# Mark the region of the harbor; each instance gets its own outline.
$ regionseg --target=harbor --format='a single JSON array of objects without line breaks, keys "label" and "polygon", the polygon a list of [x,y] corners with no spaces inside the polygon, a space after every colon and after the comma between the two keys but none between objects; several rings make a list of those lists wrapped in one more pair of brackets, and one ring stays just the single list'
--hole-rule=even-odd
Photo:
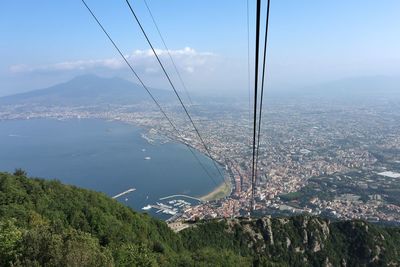
[{"label": "harbor", "polygon": [[166,197],[160,198],[156,204],[150,204],[143,207],[142,210],[147,211],[151,210],[157,214],[162,213],[166,215],[174,217],[179,216],[187,209],[202,202],[201,200],[194,197],[183,195],[172,195]]}]

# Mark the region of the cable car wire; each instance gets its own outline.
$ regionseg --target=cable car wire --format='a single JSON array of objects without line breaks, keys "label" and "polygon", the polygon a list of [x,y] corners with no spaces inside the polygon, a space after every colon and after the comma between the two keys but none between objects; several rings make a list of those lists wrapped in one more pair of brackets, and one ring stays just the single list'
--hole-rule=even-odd
[{"label": "cable car wire", "polygon": [[251,118],[251,84],[250,57],[250,39],[249,12],[249,0],[247,0],[246,3],[247,3],[246,8],[247,6],[247,69],[248,89],[248,101],[249,101],[248,105],[248,109],[249,129],[250,133],[249,142],[249,147],[251,144],[251,123],[252,125]]},{"label": "cable car wire", "polygon": [[258,84],[258,78],[259,52],[260,22],[260,18],[261,0],[257,0],[256,13],[256,32],[255,55],[255,70],[254,93],[254,103],[253,126],[253,133],[252,156],[252,166],[251,189],[251,211],[255,210],[254,209],[255,182],[255,165],[256,143],[257,120],[257,106]]},{"label": "cable car wire", "polygon": [[211,153],[194,122],[175,87],[160,59],[153,46],[147,35],[136,14],[133,9],[128,0],[126,0],[126,2],[130,10],[141,30],[146,39],[154,54],[166,77],[173,90],[179,101],[183,109],[190,121],[194,129],[208,156],[212,161],[214,165],[221,177],[224,183],[227,185],[227,184],[221,171],[219,167],[216,165],[215,160],[211,154]]},{"label": "cable car wire", "polygon": [[188,99],[190,104],[193,105],[193,103],[186,86],[178,69],[169,50],[163,37],[156,21],[150,9],[146,0],[144,0],[145,5],[150,15],[160,38],[161,39],[165,49],[166,50],[168,54],[172,64],[180,81]]},{"label": "cable car wire", "polygon": [[[151,92],[140,77],[139,77],[137,73],[129,62],[123,54],[117,45],[113,40],[109,34],[87,4],[86,4],[85,0],[81,0],[99,26],[105,34],[123,59],[124,61],[128,66],[131,71],[142,86],[146,91],[156,105],[173,129],[177,134],[180,138],[182,136],[172,121],[168,116],[164,110]],[[216,186],[218,184],[215,180],[207,170],[190,146],[184,142],[182,142],[190,151],[200,165],[202,169],[203,169],[213,182]]]},{"label": "cable car wire", "polygon": [[267,48],[268,38],[269,20],[270,8],[270,0],[268,0],[267,3],[267,8],[266,23],[265,30],[263,58],[263,67],[262,71],[261,88],[260,105],[259,109],[258,130],[258,136],[256,153],[255,174],[255,179],[257,179],[257,174],[258,168],[257,170],[258,165],[259,151],[260,143],[261,127],[262,117],[263,101],[265,77],[266,63]]}]

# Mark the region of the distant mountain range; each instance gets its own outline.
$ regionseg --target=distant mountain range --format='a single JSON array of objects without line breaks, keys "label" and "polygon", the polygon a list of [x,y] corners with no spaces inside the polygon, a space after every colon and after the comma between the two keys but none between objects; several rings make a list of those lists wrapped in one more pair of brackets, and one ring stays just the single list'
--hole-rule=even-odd
[{"label": "distant mountain range", "polygon": [[310,98],[311,97],[321,98],[329,100],[336,99],[340,99],[359,98],[366,99],[385,98],[390,99],[394,97],[397,99],[400,97],[400,77],[380,76],[365,76],[363,77],[353,77],[347,78],[312,84],[313,85],[299,87],[293,86],[282,88],[281,89],[273,88],[269,91],[267,91],[267,96],[289,97],[297,98],[302,97]]},{"label": "distant mountain range", "polygon": [[400,95],[400,77],[378,76],[368,76],[364,77],[355,77],[337,80],[320,84],[318,85],[309,87],[308,90],[310,92],[318,92],[319,94],[323,94],[328,91],[329,95],[355,96],[379,96]]},{"label": "distant mountain range", "polygon": [[[46,106],[67,106],[121,104],[135,104],[146,101],[152,101],[148,94],[142,86],[120,78],[106,78],[93,75],[84,75],[76,77],[69,81],[46,88],[8,96],[0,97],[0,105],[27,104],[36,104]],[[321,83],[301,88],[297,88],[293,86],[289,88],[272,88],[266,92],[266,101],[277,98],[281,101],[287,99],[323,99],[329,101],[346,99],[345,100],[349,101],[365,99],[370,100],[385,99],[396,100],[400,98],[400,77],[374,76],[369,76],[365,77],[356,77]],[[244,96],[238,96],[233,92],[230,94],[225,94],[221,96],[211,94],[201,96],[201,93],[196,95],[192,94],[191,97],[201,102],[217,101],[232,104],[232,101],[242,101]],[[158,101],[163,102],[177,101],[176,97],[172,91],[159,89],[148,88]],[[184,100],[186,99],[184,94],[182,93]]]},{"label": "distant mountain range", "polygon": [[[0,97],[0,104],[37,104],[49,106],[50,105],[84,105],[107,104],[133,104],[145,101],[151,101],[150,97],[142,86],[120,78],[105,78],[94,75],[83,75],[72,79],[72,80],[46,88],[8,96]],[[169,101],[174,99],[174,95],[171,91],[149,88],[153,95],[160,101]]]}]

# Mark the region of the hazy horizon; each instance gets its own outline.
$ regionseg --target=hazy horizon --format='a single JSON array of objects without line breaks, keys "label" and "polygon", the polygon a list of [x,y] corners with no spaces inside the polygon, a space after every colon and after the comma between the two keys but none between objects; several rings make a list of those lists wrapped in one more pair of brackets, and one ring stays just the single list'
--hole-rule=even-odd
[{"label": "hazy horizon", "polygon": [[[395,34],[400,26],[399,16],[400,4],[396,1],[331,2],[314,1],[300,3],[287,1],[271,2],[270,32],[268,52],[267,89],[289,88],[294,90],[317,84],[354,77],[388,76],[400,78],[400,38]],[[4,7],[0,12],[0,28],[5,36],[0,45],[0,55],[2,59],[0,66],[0,96],[8,95],[48,87],[80,75],[90,73],[110,77],[116,76],[136,82],[80,1],[56,2],[45,0],[40,3],[28,1],[22,9],[18,1],[5,1]],[[203,1],[184,3],[175,0],[166,2],[147,1],[150,7],[173,57],[190,92],[203,94],[218,91],[246,96],[248,88],[247,59],[247,32],[246,1]],[[153,88],[170,89],[168,84],[143,37],[128,11],[124,2],[104,3],[88,0],[89,4],[148,86]],[[136,1],[133,6],[177,86],[181,87],[143,1]],[[250,64],[253,69],[254,45],[254,3],[250,2]]]},{"label": "hazy horizon", "polygon": [[[344,97],[349,96],[363,96],[367,97],[381,93],[383,97],[391,97],[400,95],[399,87],[400,81],[400,76],[388,76],[378,75],[376,76],[359,76],[351,77],[312,84],[300,86],[286,86],[282,85],[277,87],[271,87],[265,92],[268,102],[268,97],[279,96],[286,96],[297,97],[303,94],[318,94],[318,96],[324,95],[328,98],[333,94]],[[124,80],[132,83],[132,89],[139,89],[139,93],[145,92],[141,85],[131,79],[127,79],[119,76],[104,76],[92,73],[83,74],[75,76],[70,79],[51,84],[43,88],[36,88],[6,95],[0,95],[0,98],[5,97],[49,89],[53,88],[57,89],[58,86],[86,77],[93,77],[99,80],[106,79],[112,81]],[[190,93],[192,98],[203,97],[225,97],[228,99],[241,99],[247,96],[248,92],[244,91],[215,90],[210,92],[199,91]],[[162,88],[150,88],[151,91],[156,90],[157,92],[162,91],[167,91],[171,93],[170,97],[173,97],[173,91],[167,87]],[[185,98],[187,97],[184,91],[178,90]],[[146,94],[146,99],[151,100]],[[75,96],[79,99],[79,94]]]}]

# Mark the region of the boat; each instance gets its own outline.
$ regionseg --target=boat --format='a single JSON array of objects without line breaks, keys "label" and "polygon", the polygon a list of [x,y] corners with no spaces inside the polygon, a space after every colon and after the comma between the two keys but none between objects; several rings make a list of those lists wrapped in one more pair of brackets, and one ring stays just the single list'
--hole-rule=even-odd
[{"label": "boat", "polygon": [[150,158],[152,157],[148,157],[148,156],[143,159],[148,160],[152,159]]},{"label": "boat", "polygon": [[143,206],[142,210],[150,210],[152,208],[151,205],[148,205],[144,207]]},{"label": "boat", "polygon": [[162,203],[156,202],[156,204],[163,208],[171,209],[173,207]]},{"label": "boat", "polygon": [[175,215],[177,212],[173,210],[167,209],[166,209],[162,211],[164,214]]}]

